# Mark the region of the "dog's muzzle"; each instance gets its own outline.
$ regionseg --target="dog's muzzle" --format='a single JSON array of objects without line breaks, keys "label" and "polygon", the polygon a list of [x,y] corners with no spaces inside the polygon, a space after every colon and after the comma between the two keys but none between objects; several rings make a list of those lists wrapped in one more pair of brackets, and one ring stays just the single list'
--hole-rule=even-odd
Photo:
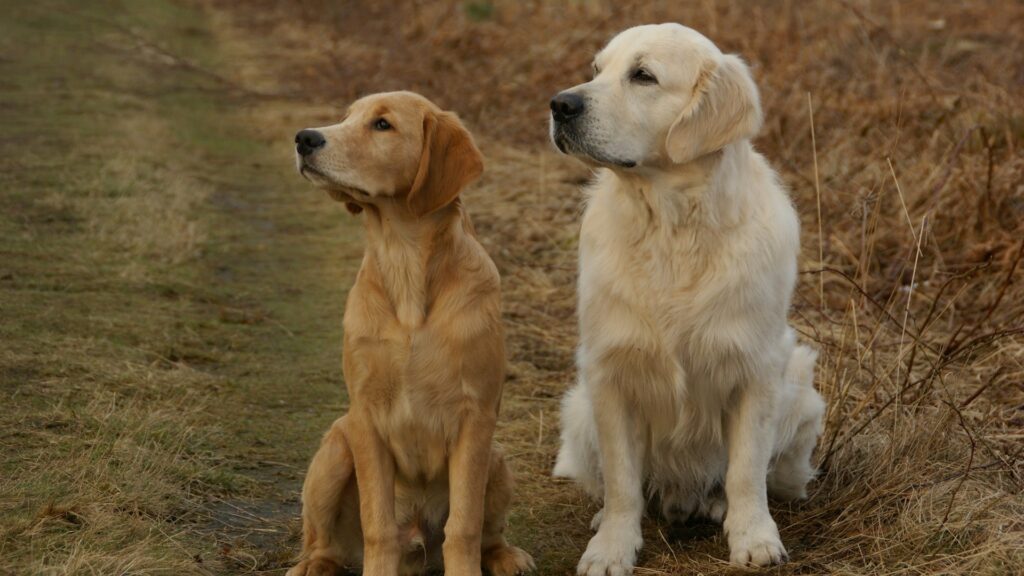
[{"label": "dog's muzzle", "polygon": [[574,136],[576,120],[582,115],[585,109],[585,101],[583,97],[573,92],[566,91],[558,94],[550,100],[550,105],[552,125],[551,136],[553,142],[562,153],[571,154],[576,147],[572,143],[579,139]]},{"label": "dog's muzzle", "polygon": [[564,154],[574,154],[586,157],[601,164],[630,168],[637,166],[635,161],[612,158],[598,151],[590,141],[581,134],[587,123],[583,120],[586,109],[586,101],[584,97],[571,91],[564,91],[551,98],[550,105],[552,122],[551,127],[551,138],[556,147]]}]

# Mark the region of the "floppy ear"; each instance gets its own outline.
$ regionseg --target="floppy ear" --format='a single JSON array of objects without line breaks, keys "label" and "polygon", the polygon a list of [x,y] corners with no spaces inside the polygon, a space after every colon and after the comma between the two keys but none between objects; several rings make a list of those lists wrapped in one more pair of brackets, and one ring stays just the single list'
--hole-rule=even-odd
[{"label": "floppy ear", "polygon": [[423,130],[424,136],[423,149],[417,174],[407,198],[409,209],[420,218],[453,202],[463,188],[478,178],[483,170],[482,156],[473,141],[472,137],[455,114],[448,112],[428,112],[424,119]]},{"label": "floppy ear", "polygon": [[694,88],[693,98],[670,128],[666,142],[667,151],[673,163],[684,163],[719,149],[730,143],[741,139],[754,137],[761,128],[762,115],[757,88],[745,63],[735,55],[723,55],[717,63],[709,62],[701,72]]}]

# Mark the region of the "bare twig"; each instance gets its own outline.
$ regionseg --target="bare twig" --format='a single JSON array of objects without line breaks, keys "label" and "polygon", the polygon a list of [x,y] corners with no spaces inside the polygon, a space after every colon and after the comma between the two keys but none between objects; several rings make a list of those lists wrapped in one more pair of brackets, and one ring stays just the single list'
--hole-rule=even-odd
[{"label": "bare twig", "polygon": [[[807,93],[808,109],[808,113],[812,144],[812,151],[814,170],[814,181],[816,197],[818,232],[818,260],[820,266],[824,266],[823,245],[824,244],[821,202],[821,194],[814,122],[813,106],[810,92]],[[822,311],[825,307],[824,290],[824,276],[819,276],[819,304]]]}]

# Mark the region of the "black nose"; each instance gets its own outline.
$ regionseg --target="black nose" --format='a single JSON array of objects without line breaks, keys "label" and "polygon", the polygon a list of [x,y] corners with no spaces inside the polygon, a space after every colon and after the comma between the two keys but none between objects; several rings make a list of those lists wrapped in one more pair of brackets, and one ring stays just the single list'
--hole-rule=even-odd
[{"label": "black nose", "polygon": [[319,131],[308,129],[304,129],[297,133],[295,139],[297,152],[303,156],[307,156],[311,154],[316,150],[322,147],[326,142],[325,138]]},{"label": "black nose", "polygon": [[556,95],[550,102],[550,106],[553,118],[557,121],[562,122],[569,120],[581,114],[584,110],[584,99],[577,94],[568,92],[563,92]]}]

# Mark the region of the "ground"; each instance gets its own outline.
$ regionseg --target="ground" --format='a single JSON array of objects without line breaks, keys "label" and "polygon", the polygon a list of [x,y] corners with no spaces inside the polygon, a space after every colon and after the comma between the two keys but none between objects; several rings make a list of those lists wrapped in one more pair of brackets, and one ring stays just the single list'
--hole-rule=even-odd
[{"label": "ground", "polygon": [[[0,27],[0,511],[0,574],[283,574],[298,549],[299,487],[321,433],[346,406],[340,367],[341,314],[362,250],[359,221],[294,175],[290,138],[298,128],[334,122],[347,101],[367,92],[403,88],[418,90],[466,119],[487,158],[486,175],[464,195],[482,241],[503,273],[510,374],[498,434],[519,480],[509,538],[535,555],[541,575],[570,574],[589,537],[588,522],[598,507],[570,483],[550,479],[558,432],[558,399],[573,379],[575,240],[587,171],[545,144],[547,97],[586,78],[590,57],[614,31],[639,22],[674,20],[693,26],[752,63],[768,119],[758,143],[790,188],[804,226],[801,277],[791,318],[803,337],[821,352],[817,385],[830,404],[817,458],[822,470],[805,503],[772,505],[791,559],[779,574],[1015,574],[1024,566],[1024,498],[1021,494],[1024,356],[1021,222],[1024,215],[1024,45],[1024,6],[1013,2],[718,2],[484,1],[409,3],[262,0],[42,1],[29,4],[3,0]],[[637,574],[728,574],[726,541],[712,524],[673,525],[649,519]]]}]

